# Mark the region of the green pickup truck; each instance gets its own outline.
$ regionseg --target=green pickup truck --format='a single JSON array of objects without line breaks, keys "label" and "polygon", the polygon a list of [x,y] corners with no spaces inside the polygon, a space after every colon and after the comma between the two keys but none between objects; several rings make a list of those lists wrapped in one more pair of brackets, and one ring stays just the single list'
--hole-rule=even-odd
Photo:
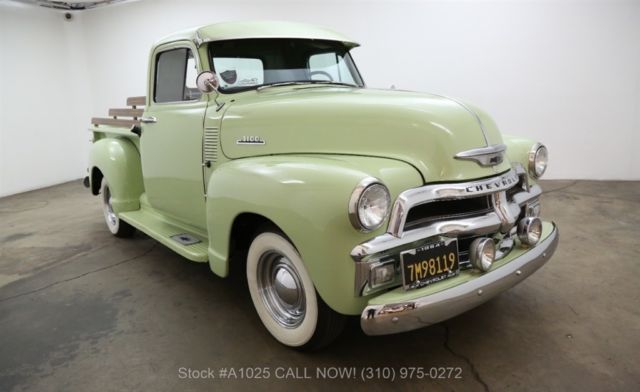
[{"label": "green pickup truck", "polygon": [[526,139],[501,135],[493,120],[479,109],[455,99],[432,94],[367,88],[349,52],[359,44],[340,34],[317,26],[276,22],[228,22],[181,31],[162,39],[151,49],[146,96],[129,98],[127,108],[109,110],[109,117],[92,119],[93,142],[85,185],[102,201],[107,228],[118,237],[131,236],[137,228],[189,260],[208,263],[215,274],[225,278],[232,266],[246,272],[247,286],[260,319],[275,339],[292,348],[311,349],[327,345],[341,332],[347,316],[358,315],[365,334],[378,335],[407,331],[437,323],[475,307],[528,277],[551,258],[559,240],[556,224],[539,219],[541,189],[536,182],[546,170],[548,154],[545,145]]}]

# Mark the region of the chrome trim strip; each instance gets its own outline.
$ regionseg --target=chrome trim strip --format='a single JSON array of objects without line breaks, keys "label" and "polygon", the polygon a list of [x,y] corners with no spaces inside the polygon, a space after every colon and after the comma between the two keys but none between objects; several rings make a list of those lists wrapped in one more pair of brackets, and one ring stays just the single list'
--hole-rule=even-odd
[{"label": "chrome trim strip", "polygon": [[157,118],[153,116],[144,116],[140,118],[140,122],[143,123],[155,123],[157,122]]},{"label": "chrome trim strip", "polygon": [[464,160],[469,160],[474,161],[483,167],[488,167],[497,165],[503,162],[504,158],[504,153],[508,147],[502,143],[490,146],[468,150],[457,153],[454,157],[455,159]]},{"label": "chrome trim strip", "polygon": [[454,98],[447,96],[436,94],[432,94],[432,95],[441,97],[452,101],[459,105],[473,116],[476,120],[481,130],[486,146],[488,147],[489,143],[486,130],[482,121],[478,114],[462,102]]},{"label": "chrome trim strip", "polygon": [[458,199],[486,195],[505,190],[510,188],[518,183],[519,177],[513,169],[504,174],[487,179],[460,183],[453,183],[429,185],[423,187],[411,189],[401,193],[396,200],[392,209],[391,215],[388,226],[387,232],[396,237],[402,237],[407,216],[410,209],[418,205],[427,203],[438,200],[453,199]]},{"label": "chrome trim strip", "polygon": [[495,232],[500,228],[502,222],[498,214],[494,211],[483,216],[463,219],[436,222],[426,227],[408,231],[400,238],[394,236],[388,233],[383,234],[368,241],[358,245],[352,250],[351,255],[354,260],[358,262],[362,261],[369,256],[399,248],[420,240],[439,235],[446,236],[454,236],[468,234],[483,235]]},{"label": "chrome trim strip", "polygon": [[454,287],[407,302],[367,306],[361,314],[361,327],[367,335],[382,335],[408,331],[431,325],[453,317],[477,306],[519,283],[545,264],[556,250],[559,238],[559,232],[554,222],[554,228],[550,235],[536,246],[519,257],[478,277]]}]

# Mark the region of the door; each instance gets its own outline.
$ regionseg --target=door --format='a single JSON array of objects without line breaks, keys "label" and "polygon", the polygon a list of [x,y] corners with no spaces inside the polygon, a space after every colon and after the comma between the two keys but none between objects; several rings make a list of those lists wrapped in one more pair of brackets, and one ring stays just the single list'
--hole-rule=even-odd
[{"label": "door", "polygon": [[207,102],[196,87],[195,81],[198,73],[199,64],[189,43],[172,43],[156,50],[151,68],[153,84],[150,88],[148,103],[142,122],[142,134],[140,142],[145,191],[151,206],[171,218],[201,229],[205,229],[205,202],[203,180],[202,157],[203,124]]}]

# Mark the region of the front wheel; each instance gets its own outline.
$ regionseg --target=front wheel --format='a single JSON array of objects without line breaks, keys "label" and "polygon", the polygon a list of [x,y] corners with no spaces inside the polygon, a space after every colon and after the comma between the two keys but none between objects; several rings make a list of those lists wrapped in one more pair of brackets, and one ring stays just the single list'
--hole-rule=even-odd
[{"label": "front wheel", "polygon": [[134,234],[136,228],[121,220],[113,209],[111,191],[106,179],[102,179],[100,194],[101,195],[103,211],[106,223],[111,233],[117,237],[125,238],[130,237]]},{"label": "front wheel", "polygon": [[301,349],[316,349],[327,345],[337,337],[344,327],[345,317],[330,309],[317,294],[315,288],[295,247],[283,236],[274,232],[265,232],[255,237],[248,251],[246,270],[248,284],[252,300],[259,317],[269,332],[279,341],[285,345]]}]

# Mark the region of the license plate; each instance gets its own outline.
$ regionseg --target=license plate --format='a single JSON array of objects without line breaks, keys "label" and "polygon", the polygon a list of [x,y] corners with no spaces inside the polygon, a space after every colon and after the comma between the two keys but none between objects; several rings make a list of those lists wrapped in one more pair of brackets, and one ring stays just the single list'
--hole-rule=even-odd
[{"label": "license plate", "polygon": [[447,240],[431,243],[415,249],[403,252],[400,254],[403,280],[403,285],[405,289],[412,289],[425,286],[429,284],[449,278],[459,273],[459,266],[458,245],[456,239],[447,239]]}]

